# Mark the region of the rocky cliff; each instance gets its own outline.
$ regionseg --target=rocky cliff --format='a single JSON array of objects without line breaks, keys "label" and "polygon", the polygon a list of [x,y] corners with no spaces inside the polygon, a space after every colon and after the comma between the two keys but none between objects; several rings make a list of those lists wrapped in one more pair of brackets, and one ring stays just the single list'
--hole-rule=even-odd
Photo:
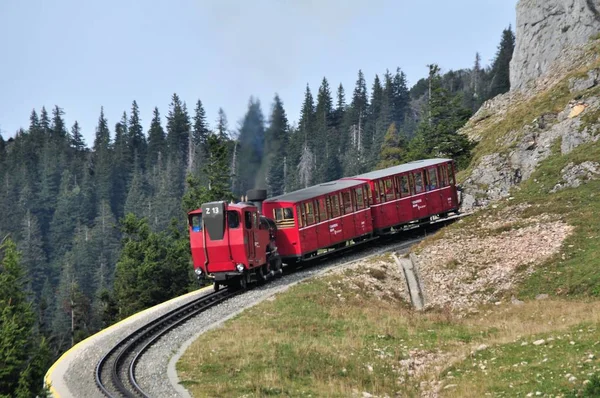
[{"label": "rocky cliff", "polygon": [[510,71],[511,88],[516,89],[522,89],[530,82],[546,73],[551,65],[560,55],[566,49],[587,43],[590,37],[600,32],[600,0],[520,0],[517,5],[516,46],[511,64]]},{"label": "rocky cliff", "polygon": [[517,6],[517,23],[516,35],[517,43],[511,64],[511,91],[486,102],[461,131],[479,143],[475,150],[475,156],[470,168],[461,178],[464,189],[463,210],[470,210],[509,196],[510,190],[529,178],[539,164],[556,150],[556,144],[564,156],[580,145],[598,139],[595,114],[600,112],[600,97],[596,89],[600,83],[600,65],[598,61],[600,42],[597,36],[600,31],[600,0],[520,0]]}]

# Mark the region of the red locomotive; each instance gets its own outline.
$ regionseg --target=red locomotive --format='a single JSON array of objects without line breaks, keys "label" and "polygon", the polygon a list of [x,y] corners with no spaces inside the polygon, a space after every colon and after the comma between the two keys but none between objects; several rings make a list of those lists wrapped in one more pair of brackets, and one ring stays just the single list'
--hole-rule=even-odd
[{"label": "red locomotive", "polygon": [[267,199],[265,190],[248,191],[247,202],[232,204],[217,202],[203,204],[201,208],[189,213],[190,242],[195,272],[199,278],[212,277],[217,291],[221,285],[235,284],[245,288],[251,280],[264,281],[270,276],[282,275],[282,262],[292,264],[322,256],[360,242],[366,241],[410,227],[429,223],[434,216],[445,217],[451,212],[458,213],[459,203],[455,179],[455,165],[453,159],[426,159],[321,184]]}]

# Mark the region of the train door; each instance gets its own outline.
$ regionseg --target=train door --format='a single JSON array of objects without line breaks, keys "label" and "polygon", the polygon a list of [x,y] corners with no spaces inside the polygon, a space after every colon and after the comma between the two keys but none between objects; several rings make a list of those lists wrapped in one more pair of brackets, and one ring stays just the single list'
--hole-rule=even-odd
[{"label": "train door", "polygon": [[314,200],[316,223],[317,239],[318,247],[321,248],[328,247],[331,241],[329,231],[329,227],[327,221],[329,218],[327,211],[326,201],[324,197]]},{"label": "train door", "polygon": [[299,224],[298,222],[299,228],[299,255],[307,251],[306,246],[307,238],[306,225],[307,227],[306,220],[306,215],[304,207],[302,203],[296,205],[297,212],[299,219]]},{"label": "train door", "polygon": [[353,190],[349,189],[341,192],[341,200],[342,198],[341,206],[343,213],[343,232],[344,240],[350,240],[356,236],[355,225],[355,207],[352,198],[352,191]]},{"label": "train door", "polygon": [[258,212],[254,211],[252,212],[253,224],[254,245],[255,253],[255,265],[259,266],[266,263],[266,246],[268,243],[268,231],[265,229],[261,230],[260,224],[260,220]]},{"label": "train door", "polygon": [[412,190],[414,194],[411,200],[413,219],[417,220],[423,218],[427,217],[428,210],[425,186],[425,181],[423,175],[423,170],[418,170],[410,173],[411,179]]},{"label": "train door", "polygon": [[340,204],[338,192],[333,194],[326,197],[326,204],[328,207],[328,211],[331,216],[328,223],[330,240],[330,244],[334,244],[340,242],[344,240],[343,230],[342,211],[340,208]]},{"label": "train door", "polygon": [[244,211],[244,239],[246,246],[246,251],[248,258],[248,262],[249,266],[253,266],[255,262],[256,253],[255,242],[255,237],[253,229],[253,217],[251,211]]},{"label": "train door", "polygon": [[411,193],[411,185],[409,181],[409,174],[404,174],[397,177],[399,184],[400,194],[401,200],[398,201],[399,204],[398,209],[399,219],[399,223],[405,223],[413,219],[413,213],[412,204],[410,199]]},{"label": "train door", "polygon": [[364,235],[370,232],[370,228],[368,222],[368,217],[370,217],[370,213],[368,211],[364,211],[366,208],[366,202],[365,185],[357,187],[353,190],[354,200],[356,204],[356,213],[354,219],[356,236]]},{"label": "train door", "polygon": [[433,166],[425,170],[426,177],[427,191],[432,193],[427,193],[428,214],[438,214],[444,211],[443,204],[443,192],[439,189],[440,185],[439,178],[437,172],[437,166]]},{"label": "train door", "polygon": [[442,164],[437,166],[438,171],[440,191],[442,206],[443,211],[447,211],[453,209],[452,191],[449,186],[448,171],[446,164]]}]

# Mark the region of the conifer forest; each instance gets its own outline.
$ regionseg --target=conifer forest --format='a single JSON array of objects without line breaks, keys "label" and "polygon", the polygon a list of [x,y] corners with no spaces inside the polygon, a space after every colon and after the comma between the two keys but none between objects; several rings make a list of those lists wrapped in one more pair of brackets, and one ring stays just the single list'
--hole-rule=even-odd
[{"label": "conifer forest", "polygon": [[369,83],[359,69],[354,88],[335,84],[335,76],[323,78],[318,88],[308,86],[297,94],[305,99],[297,123],[290,124],[284,99],[275,94],[268,105],[250,96],[247,112],[236,128],[231,126],[222,108],[215,123],[207,120],[202,99],[190,105],[173,93],[168,110],[154,108],[152,120],[141,120],[136,100],[120,115],[108,115],[100,108],[93,142],[85,142],[77,121],[70,127],[63,121],[68,110],[57,105],[32,109],[27,126],[8,139],[0,135],[0,335],[0,396],[23,397],[41,393],[42,377],[52,362],[70,347],[98,331],[145,308],[198,288],[198,283],[193,276],[187,236],[187,212],[210,200],[239,200],[249,189],[264,188],[273,196],[331,180],[426,157],[452,157],[462,169],[469,164],[471,144],[465,136],[456,133],[486,100],[509,90],[509,64],[514,47],[514,35],[510,27],[503,32],[494,61],[484,67],[477,53],[472,67],[443,73],[437,64],[424,66],[429,75],[409,88],[402,69],[384,70]]}]

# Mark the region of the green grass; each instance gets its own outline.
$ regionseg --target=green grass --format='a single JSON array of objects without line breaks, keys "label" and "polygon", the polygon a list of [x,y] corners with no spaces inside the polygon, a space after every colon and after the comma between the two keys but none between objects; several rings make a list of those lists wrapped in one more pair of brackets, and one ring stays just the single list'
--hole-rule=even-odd
[{"label": "green grass", "polygon": [[[486,392],[497,397],[525,396],[530,393],[540,392],[544,396],[575,396],[585,391],[584,381],[597,377],[600,371],[600,360],[598,356],[600,352],[600,332],[597,324],[581,323],[565,331],[532,335],[507,344],[495,345],[469,355],[467,359],[446,369],[441,376],[444,385],[455,384],[456,388],[447,390],[446,397],[476,396],[479,392],[484,396]],[[534,345],[533,342],[543,340],[541,345]]]},{"label": "green grass", "polygon": [[[547,375],[566,369],[577,376],[580,384],[583,370],[571,370],[578,358],[594,348],[600,350],[594,343],[600,339],[596,326],[600,320],[600,304],[595,302],[550,300],[528,302],[521,306],[482,306],[478,314],[458,319],[450,311],[439,310],[416,313],[401,302],[385,302],[365,293],[345,290],[343,275],[336,275],[296,285],[272,301],[265,301],[227,322],[223,327],[204,334],[188,349],[176,366],[182,383],[195,397],[216,396],[324,396],[343,397],[350,396],[353,390],[380,395],[418,396],[422,381],[440,379],[446,384],[458,384],[457,391],[469,391],[476,383],[478,393],[464,396],[480,396],[479,392],[513,391],[508,387],[513,378],[519,378],[518,391],[525,391],[537,382],[536,372],[521,372],[500,366],[525,361],[533,365],[539,353],[550,348],[527,346],[521,351],[520,342],[572,333],[568,339],[578,342],[575,346],[560,345],[557,340],[549,358]],[[484,342],[492,348],[477,355],[477,361],[492,362],[499,366],[488,366],[488,375],[463,372],[462,369],[472,369],[473,359],[469,353]],[[428,365],[422,375],[408,374],[401,361],[415,356],[423,358]],[[494,380],[483,383],[474,376]],[[454,379],[448,378],[450,370]]]}]

